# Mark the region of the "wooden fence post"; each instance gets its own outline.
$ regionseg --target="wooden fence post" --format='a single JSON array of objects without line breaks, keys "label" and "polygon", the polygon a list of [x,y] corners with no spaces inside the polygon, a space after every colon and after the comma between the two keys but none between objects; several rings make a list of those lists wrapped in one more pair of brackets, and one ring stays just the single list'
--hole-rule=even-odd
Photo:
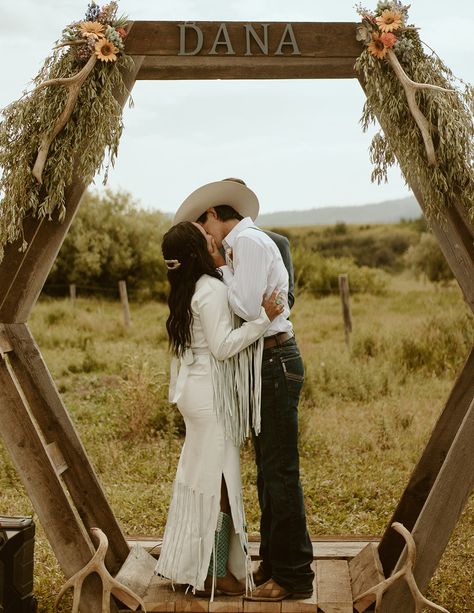
[{"label": "wooden fence post", "polygon": [[75,307],[76,297],[76,285],[74,284],[70,284],[69,287],[70,301],[73,308]]},{"label": "wooden fence post", "polygon": [[126,282],[122,279],[119,283],[119,289],[120,297],[123,309],[124,325],[128,328],[131,324],[131,320],[129,306],[127,291]]},{"label": "wooden fence post", "polygon": [[345,334],[345,341],[349,350],[350,348],[350,334],[352,331],[352,320],[350,304],[350,294],[349,289],[348,274],[342,274],[338,276],[339,287],[341,299]]}]

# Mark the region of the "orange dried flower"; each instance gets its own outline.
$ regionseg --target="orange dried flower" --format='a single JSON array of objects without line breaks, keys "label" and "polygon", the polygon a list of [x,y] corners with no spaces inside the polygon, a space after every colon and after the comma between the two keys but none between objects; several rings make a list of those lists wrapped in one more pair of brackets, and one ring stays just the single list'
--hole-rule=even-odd
[{"label": "orange dried flower", "polygon": [[392,48],[395,44],[397,42],[397,38],[393,33],[389,32],[386,32],[380,35],[380,39],[386,48]]}]

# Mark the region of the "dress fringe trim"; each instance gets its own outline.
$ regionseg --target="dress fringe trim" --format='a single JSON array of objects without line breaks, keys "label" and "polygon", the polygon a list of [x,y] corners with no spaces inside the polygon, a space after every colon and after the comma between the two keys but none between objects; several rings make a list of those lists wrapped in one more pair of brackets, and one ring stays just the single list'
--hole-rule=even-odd
[{"label": "dress fringe trim", "polygon": [[[249,437],[251,426],[257,436],[260,432],[261,414],[261,367],[263,352],[263,338],[260,339],[234,356],[225,360],[219,361],[211,355],[211,372],[213,387],[214,404],[219,419],[223,420],[225,435],[238,447]],[[233,385],[228,384],[233,381]]]},{"label": "dress fringe trim", "polygon": [[[209,495],[195,490],[182,483],[175,482],[160,555],[155,568],[155,574],[170,580],[174,590],[174,584],[188,584],[193,592],[204,589],[204,582],[207,577],[211,553],[214,548],[214,537],[220,509],[220,496]],[[253,585],[251,561],[247,536],[242,497],[235,496],[231,503],[232,530],[237,534],[245,560],[245,579],[247,594]],[[216,569],[214,563],[211,599],[213,601],[216,583]],[[214,562],[217,555],[214,550]]]}]

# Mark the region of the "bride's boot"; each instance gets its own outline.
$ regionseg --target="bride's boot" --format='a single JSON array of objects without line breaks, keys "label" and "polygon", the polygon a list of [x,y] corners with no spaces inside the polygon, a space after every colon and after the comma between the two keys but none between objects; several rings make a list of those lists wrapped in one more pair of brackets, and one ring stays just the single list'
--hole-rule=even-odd
[{"label": "bride's boot", "polygon": [[196,596],[207,596],[211,594],[212,588],[212,579],[215,569],[216,583],[215,588],[217,592],[230,596],[237,596],[245,594],[245,588],[244,584],[237,580],[227,567],[229,552],[232,521],[231,516],[221,511],[219,513],[214,542],[214,549],[212,553],[207,576],[204,587],[204,591],[196,591]]}]

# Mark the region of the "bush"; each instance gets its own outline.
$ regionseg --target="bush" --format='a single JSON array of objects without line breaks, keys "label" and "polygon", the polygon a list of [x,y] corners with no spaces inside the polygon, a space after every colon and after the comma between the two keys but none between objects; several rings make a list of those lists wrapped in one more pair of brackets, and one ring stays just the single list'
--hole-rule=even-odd
[{"label": "bush", "polygon": [[405,259],[406,263],[417,276],[425,276],[428,280],[438,283],[446,283],[452,279],[453,275],[441,250],[436,240],[432,234],[422,232],[419,243],[411,246],[406,254]]},{"label": "bush", "polygon": [[401,365],[408,371],[424,370],[437,376],[444,375],[449,372],[455,372],[461,365],[466,358],[471,347],[474,334],[474,320],[469,314],[455,315],[446,312],[443,317],[439,316],[428,319],[417,335],[402,335],[398,344],[394,346],[392,357],[395,367]]},{"label": "bush", "polygon": [[57,258],[47,282],[45,289],[48,293],[48,286],[64,286],[65,290],[69,284],[75,283],[81,293],[81,286],[95,286],[106,295],[117,292],[118,280],[126,280],[128,289],[135,297],[147,299],[151,298],[164,299],[166,295],[166,271],[161,252],[161,239],[169,224],[167,219],[161,212],[151,212],[140,209],[129,193],[106,190],[104,194],[100,195],[87,192],[83,198],[81,206]]},{"label": "bush", "polygon": [[315,296],[320,296],[339,292],[338,275],[343,274],[348,274],[351,293],[368,293],[377,295],[385,293],[388,285],[388,275],[382,271],[369,268],[365,266],[359,267],[351,258],[338,258],[332,257],[324,258],[319,254],[299,248],[293,252],[293,261],[295,272],[295,284],[297,288],[308,291]]}]

